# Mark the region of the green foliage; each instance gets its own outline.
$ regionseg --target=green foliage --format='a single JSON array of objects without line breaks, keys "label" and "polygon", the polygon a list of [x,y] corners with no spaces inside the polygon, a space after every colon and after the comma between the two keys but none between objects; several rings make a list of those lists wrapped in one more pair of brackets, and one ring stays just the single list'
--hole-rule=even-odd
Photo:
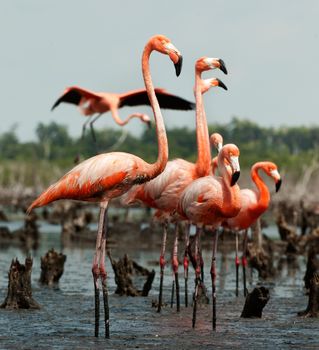
[{"label": "green foliage", "polygon": [[[64,173],[68,169],[72,167],[75,156],[79,153],[84,159],[96,154],[96,147],[88,130],[84,138],[75,139],[70,136],[65,126],[53,122],[47,125],[40,123],[36,129],[37,141],[23,143],[19,141],[14,128],[0,135],[0,185],[8,184],[17,181],[24,181],[27,185],[34,183],[36,177],[38,183],[45,185]],[[257,161],[266,160],[271,160],[277,163],[280,169],[293,169],[297,172],[301,170],[305,164],[309,164],[318,153],[319,145],[319,127],[295,127],[265,128],[252,121],[233,118],[229,123],[209,125],[209,132],[220,132],[224,138],[224,143],[236,143],[241,151],[240,161],[242,168],[247,168]],[[157,156],[157,144],[154,126],[152,129],[146,129],[139,138],[130,134],[126,135],[125,141],[118,145],[118,141],[123,135],[126,129],[118,131],[110,129],[96,130],[96,135],[98,142],[99,152],[122,151],[135,154],[150,162],[155,161]],[[171,159],[180,157],[192,161],[196,161],[196,135],[194,131],[185,127],[172,129],[167,132]],[[216,155],[215,149],[212,156]],[[118,146],[114,150],[114,145]]]}]

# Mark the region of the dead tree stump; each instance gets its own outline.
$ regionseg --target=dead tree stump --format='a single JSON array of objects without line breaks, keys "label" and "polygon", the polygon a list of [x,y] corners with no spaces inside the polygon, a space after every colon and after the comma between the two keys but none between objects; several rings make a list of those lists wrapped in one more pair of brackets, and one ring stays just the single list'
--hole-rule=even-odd
[{"label": "dead tree stump", "polygon": [[25,265],[19,263],[18,259],[12,260],[12,261],[8,275],[9,280],[8,285],[8,293],[6,298],[4,302],[0,307],[8,309],[39,309],[40,305],[33,299],[32,295],[31,280],[32,267],[33,261],[29,256],[25,261]]},{"label": "dead tree stump", "polygon": [[62,275],[64,271],[64,266],[66,259],[66,255],[62,254],[63,253],[58,253],[53,249],[52,249],[47,252],[45,256],[41,257],[41,271],[40,280],[39,278],[40,283],[48,285],[52,285],[59,282],[59,280]]},{"label": "dead tree stump", "polygon": [[262,286],[256,288],[250,293],[247,295],[241,317],[246,318],[261,318],[262,316],[262,311],[265,306],[270,298],[268,289]]},{"label": "dead tree stump", "polygon": [[298,313],[298,316],[309,317],[319,317],[319,274],[315,272],[310,282],[309,296],[307,309]]},{"label": "dead tree stump", "polygon": [[[147,296],[152,286],[153,281],[155,276],[155,270],[150,271],[134,262],[133,260],[129,259],[126,253],[123,258],[116,262],[111,256],[110,252],[107,253],[110,259],[115,276],[115,280],[117,287],[115,293],[122,296],[124,295],[129,296]],[[138,276],[146,276],[146,281],[143,286],[142,290],[138,290],[133,284],[133,277]]]}]

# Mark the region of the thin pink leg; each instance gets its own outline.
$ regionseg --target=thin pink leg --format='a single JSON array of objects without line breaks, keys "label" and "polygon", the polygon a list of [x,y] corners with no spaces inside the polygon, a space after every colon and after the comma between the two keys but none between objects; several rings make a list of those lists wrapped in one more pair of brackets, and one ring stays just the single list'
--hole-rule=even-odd
[{"label": "thin pink leg", "polygon": [[[175,236],[173,249],[172,258],[172,270],[175,278],[176,298],[177,312],[181,311],[180,310],[180,300],[179,289],[178,270],[178,265],[179,267],[178,258],[178,235],[179,231],[178,229],[178,225],[176,222],[175,229]],[[173,292],[174,284],[173,282],[172,293],[172,300],[173,298]],[[171,304],[172,306],[172,301]]]},{"label": "thin pink leg", "polygon": [[236,289],[235,294],[236,292],[236,297],[238,297],[239,291],[238,292],[239,286],[239,269],[240,261],[238,255],[238,233],[237,229],[235,233],[236,235],[236,253],[235,258],[236,276]]},{"label": "thin pink leg", "polygon": [[185,231],[185,248],[183,266],[184,264],[184,271],[185,289],[185,307],[188,307],[188,276],[189,262],[188,253],[189,241],[189,237],[190,225],[188,224],[186,224]]},{"label": "thin pink leg", "polygon": [[199,247],[199,243],[202,230],[202,227],[197,226],[196,230],[195,245],[195,259],[196,263],[195,274],[195,290],[193,304],[193,310],[192,327],[195,328],[196,320],[198,292],[198,290],[201,278],[200,254]]},{"label": "thin pink leg", "polygon": [[163,282],[164,273],[165,263],[165,252],[166,246],[167,234],[168,222],[165,220],[163,227],[163,231],[162,244],[160,259],[160,287],[159,294],[158,307],[157,312],[160,312],[161,310],[162,302]]},{"label": "thin pink leg", "polygon": [[217,277],[216,270],[216,262],[217,248],[218,234],[217,230],[214,230],[213,233],[212,255],[211,271],[212,289],[212,327],[214,331],[216,328],[216,318],[217,320],[216,311],[216,275]]},{"label": "thin pink leg", "polygon": [[246,276],[247,258],[247,250],[248,234],[248,230],[247,228],[244,232],[243,243],[243,249],[242,262],[243,274],[243,278],[244,296],[246,297],[248,293],[248,291],[246,285]]}]

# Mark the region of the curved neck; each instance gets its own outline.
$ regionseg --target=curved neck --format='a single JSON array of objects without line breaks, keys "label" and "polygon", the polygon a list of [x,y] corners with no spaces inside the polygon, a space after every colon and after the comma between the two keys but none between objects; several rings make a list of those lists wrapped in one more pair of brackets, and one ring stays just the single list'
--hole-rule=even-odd
[{"label": "curved neck", "polygon": [[121,126],[123,126],[127,124],[130,120],[134,118],[139,118],[141,121],[142,119],[142,113],[134,113],[128,116],[126,119],[122,120],[119,115],[118,110],[117,108],[111,108],[111,113],[112,117],[117,124]]},{"label": "curved neck", "polygon": [[258,172],[261,168],[258,166],[253,166],[251,170],[251,177],[257,188],[258,192],[258,208],[263,211],[267,209],[269,205],[270,200],[270,196],[269,189],[260,176]]},{"label": "curved neck", "polygon": [[203,98],[201,88],[201,74],[195,69],[195,88],[196,110],[196,127],[197,147],[198,155],[197,153],[196,169],[198,176],[202,177],[210,174],[211,170],[211,152],[210,148],[208,128],[207,123],[206,116],[203,103]]},{"label": "curved neck", "polygon": [[221,150],[218,155],[217,164],[218,162],[218,169],[223,180],[226,186],[230,188],[231,183],[232,171],[228,171],[230,170],[226,167],[225,161],[225,158],[223,150]]},{"label": "curved neck", "polygon": [[154,88],[151,77],[150,73],[149,62],[149,58],[152,50],[150,42],[145,46],[142,57],[142,69],[144,81],[146,89],[154,115],[156,127],[156,132],[158,144],[158,156],[156,162],[152,164],[150,164],[150,168],[148,170],[148,175],[153,178],[160,174],[164,170],[168,160],[168,145],[165,127],[163,119],[157,98],[155,94]]}]

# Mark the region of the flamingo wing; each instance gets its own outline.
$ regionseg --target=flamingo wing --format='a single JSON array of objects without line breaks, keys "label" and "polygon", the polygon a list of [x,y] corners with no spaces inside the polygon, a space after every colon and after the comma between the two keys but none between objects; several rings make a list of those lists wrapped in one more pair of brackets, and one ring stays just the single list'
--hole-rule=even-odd
[{"label": "flamingo wing", "polygon": [[[191,110],[195,109],[195,103],[189,101],[175,95],[168,93],[165,89],[157,88],[156,87],[155,91],[160,107],[164,109],[183,110]],[[120,100],[119,107],[128,106],[146,105],[150,105],[149,99],[147,93],[145,89],[141,89],[139,90],[135,90],[131,92],[120,95]]]},{"label": "flamingo wing", "polygon": [[57,101],[54,104],[51,109],[51,111],[55,109],[61,102],[72,103],[70,104],[78,105],[80,104],[82,99],[95,99],[97,100],[103,98],[98,94],[93,92],[76,86],[72,86],[65,89],[65,90],[61,97],[59,97]]},{"label": "flamingo wing", "polygon": [[108,198],[112,198],[123,194],[133,185],[147,180],[144,174],[145,162],[140,158],[127,153],[117,152],[111,152],[113,153],[101,154],[93,157],[86,160],[75,167],[66,174],[58,181],[41,194],[31,205],[28,210],[29,213],[33,208],[42,206],[59,199],[69,199],[89,201],[99,201]]}]

